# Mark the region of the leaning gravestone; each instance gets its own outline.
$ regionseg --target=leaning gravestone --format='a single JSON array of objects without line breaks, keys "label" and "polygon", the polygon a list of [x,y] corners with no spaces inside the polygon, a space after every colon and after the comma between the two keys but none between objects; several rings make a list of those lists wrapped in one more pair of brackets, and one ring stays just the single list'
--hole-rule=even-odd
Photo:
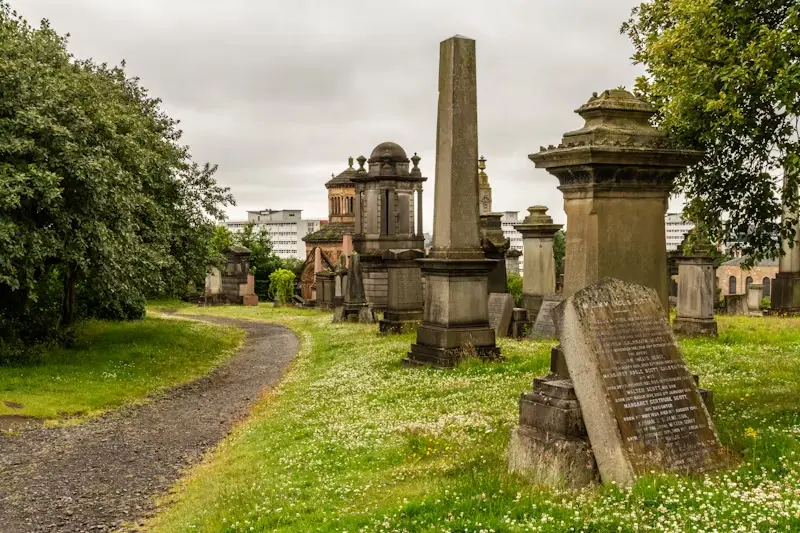
[{"label": "leaning gravestone", "polygon": [[556,329],[552,314],[552,310],[556,308],[563,300],[559,295],[546,295],[543,300],[540,309],[533,326],[531,334],[531,338],[536,339],[555,339],[557,335]]},{"label": "leaning gravestone", "polygon": [[507,293],[491,293],[489,296],[488,306],[490,326],[495,330],[495,337],[507,337],[510,329],[514,304],[513,296]]},{"label": "leaning gravestone", "polygon": [[700,473],[723,466],[725,454],[692,375],[683,360],[666,319],[658,294],[652,289],[611,278],[605,278],[569,297],[554,313],[566,361],[601,478],[604,483],[614,482],[624,486],[631,485],[639,475],[655,470],[681,474]]}]

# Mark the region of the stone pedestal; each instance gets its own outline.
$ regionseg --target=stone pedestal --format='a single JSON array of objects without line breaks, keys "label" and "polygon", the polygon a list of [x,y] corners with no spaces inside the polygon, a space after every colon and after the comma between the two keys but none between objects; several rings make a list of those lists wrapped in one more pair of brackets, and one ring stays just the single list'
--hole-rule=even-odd
[{"label": "stone pedestal", "polygon": [[749,311],[746,294],[738,294],[734,295],[724,295],[726,315],[747,315]]},{"label": "stone pedestal", "polygon": [[[771,288],[771,309],[778,312],[795,314],[800,312],[800,243],[798,237],[798,223],[794,224],[794,239],[782,239],[782,250],[783,254],[779,259],[779,270]],[[784,210],[783,219],[784,223],[792,214]]]},{"label": "stone pedestal", "polygon": [[488,321],[488,274],[497,265],[484,258],[479,237],[478,170],[475,164],[478,158],[475,40],[457,36],[440,43],[440,60],[433,246],[429,258],[419,260],[426,283],[423,324],[417,329],[417,342],[412,345],[405,363],[450,367],[465,357],[499,358],[499,350],[496,346],[495,333]]},{"label": "stone pedestal", "polygon": [[509,470],[520,474],[535,483],[558,487],[579,488],[599,481],[598,471],[588,438],[580,407],[559,345],[551,351],[551,370],[549,376],[534,379],[532,392],[521,394],[519,425],[512,430],[509,452]]},{"label": "stone pedestal", "polygon": [[329,271],[321,271],[316,274],[317,298],[317,307],[321,309],[333,309],[334,305],[335,285],[335,276],[333,272]]},{"label": "stone pedestal", "polygon": [[680,281],[678,289],[677,315],[673,323],[673,329],[675,333],[687,336],[717,336],[717,324],[714,318],[715,278],[713,258],[703,256],[684,256],[674,258],[678,268],[678,276]]},{"label": "stone pedestal", "polygon": [[533,324],[529,317],[528,310],[524,308],[513,308],[510,332],[510,337],[517,339],[523,339],[528,337],[533,326]]},{"label": "stone pedestal", "polygon": [[420,250],[390,250],[384,254],[388,276],[388,302],[383,317],[379,324],[380,332],[385,334],[402,333],[415,330],[423,319],[423,306],[421,272],[416,260],[424,256],[424,252]]},{"label": "stone pedestal", "polygon": [[544,168],[559,179],[567,218],[566,269],[563,292],[565,297],[607,276],[651,287],[657,291],[665,311],[669,308],[668,301],[665,213],[674,178],[683,170],[701,159],[703,152],[670,148],[664,135],[653,128],[649,121],[656,109],[625,90],[609,90],[595,95],[576,111],[586,120],[584,128],[564,134],[561,145],[549,147],[529,156],[538,168]]},{"label": "stone pedestal", "polygon": [[502,213],[487,213],[480,216],[481,224],[480,230],[481,242],[481,247],[483,250],[486,258],[495,262],[495,266],[490,272],[488,278],[488,289],[489,293],[508,293],[507,284],[506,259],[506,253],[510,247],[510,240],[505,237],[502,228]]},{"label": "stone pedestal", "polygon": [[763,285],[752,283],[747,289],[747,299],[748,311],[750,316],[764,316],[760,308],[762,297],[763,299]]},{"label": "stone pedestal", "polygon": [[523,238],[524,258],[523,289],[523,306],[529,311],[529,315],[535,320],[539,313],[544,297],[556,293],[556,270],[553,249],[555,235],[564,225],[553,224],[552,218],[546,215],[548,208],[544,206],[535,206],[528,208],[529,214],[520,225],[514,227],[521,233]]}]

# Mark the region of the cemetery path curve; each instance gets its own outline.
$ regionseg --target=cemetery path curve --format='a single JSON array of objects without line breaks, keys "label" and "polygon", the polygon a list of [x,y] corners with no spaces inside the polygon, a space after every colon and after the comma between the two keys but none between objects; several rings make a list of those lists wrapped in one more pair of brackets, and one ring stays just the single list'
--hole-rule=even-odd
[{"label": "cemetery path curve", "polygon": [[198,380],[153,396],[147,404],[124,407],[77,426],[33,429],[14,436],[0,436],[0,533],[114,531],[126,524],[136,524],[154,510],[154,498],[165,493],[183,473],[228,434],[234,423],[244,418],[263,392],[276,386],[299,348],[299,341],[292,331],[276,324],[212,317],[190,317],[216,323],[238,326],[246,331],[245,343],[229,361]]}]

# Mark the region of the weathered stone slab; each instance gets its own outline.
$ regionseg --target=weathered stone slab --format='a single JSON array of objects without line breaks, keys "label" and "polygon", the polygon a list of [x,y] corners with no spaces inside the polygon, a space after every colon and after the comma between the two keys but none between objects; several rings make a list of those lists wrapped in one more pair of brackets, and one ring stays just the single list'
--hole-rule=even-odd
[{"label": "weathered stone slab", "polygon": [[495,330],[495,337],[507,337],[510,328],[514,304],[513,296],[507,293],[491,293],[489,297],[488,305],[490,326]]},{"label": "weathered stone slab", "polygon": [[723,466],[726,457],[694,379],[683,360],[662,308],[659,295],[652,289],[611,278],[605,278],[576,293],[557,308],[554,313],[566,361],[583,414],[583,418],[602,480],[625,486],[631,485],[639,475],[655,470],[684,474],[702,473]]},{"label": "weathered stone slab", "polygon": [[543,300],[531,332],[531,338],[536,339],[554,339],[558,336],[553,318],[552,312],[563,300],[559,295],[546,295]]}]

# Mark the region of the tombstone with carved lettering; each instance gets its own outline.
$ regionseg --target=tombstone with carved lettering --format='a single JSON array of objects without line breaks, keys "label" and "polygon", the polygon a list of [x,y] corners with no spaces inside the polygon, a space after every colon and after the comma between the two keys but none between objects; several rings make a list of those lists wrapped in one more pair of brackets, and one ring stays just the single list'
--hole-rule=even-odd
[{"label": "tombstone with carved lettering", "polygon": [[[630,487],[639,476],[653,471],[687,475],[713,471],[726,465],[729,458],[720,443],[712,421],[694,377],[686,366],[665,316],[658,293],[653,289],[611,278],[606,278],[577,292],[554,311],[565,361],[590,447],[601,481]],[[537,450],[540,454],[539,460],[547,462],[552,454],[547,445],[540,443]]]}]

